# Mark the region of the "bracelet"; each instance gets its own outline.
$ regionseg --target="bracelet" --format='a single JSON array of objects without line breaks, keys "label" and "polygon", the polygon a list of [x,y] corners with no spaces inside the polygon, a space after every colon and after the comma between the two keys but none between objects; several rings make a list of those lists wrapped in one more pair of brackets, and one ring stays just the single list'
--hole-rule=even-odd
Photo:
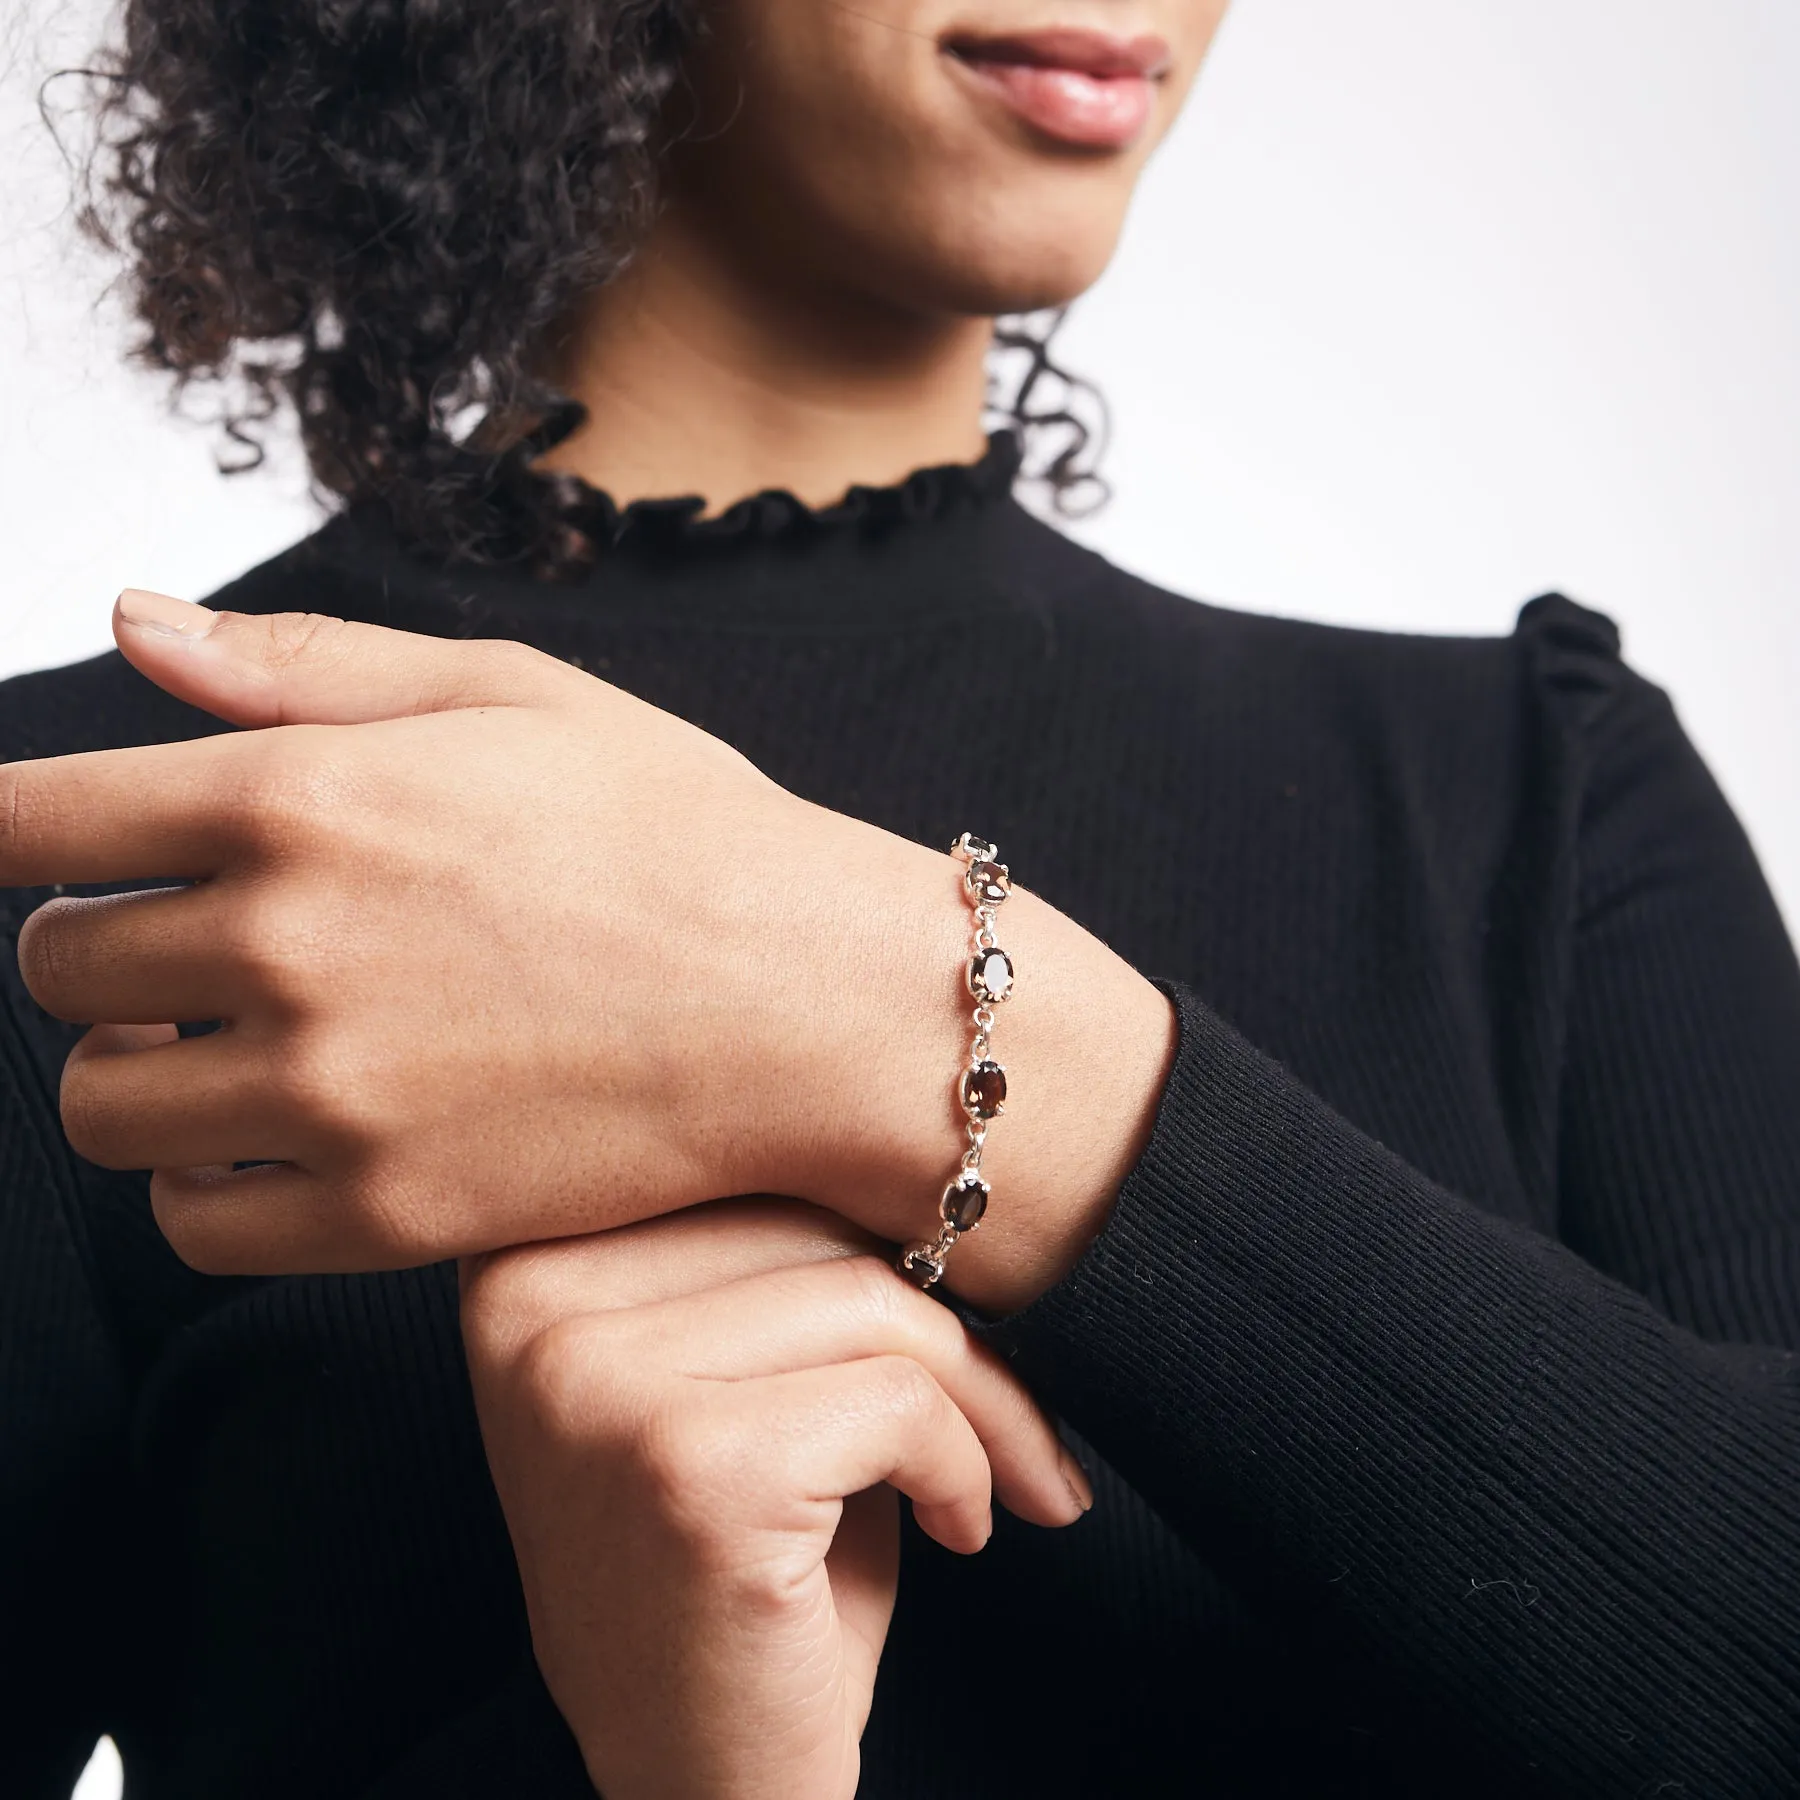
[{"label": "bracelet", "polygon": [[973,912],[972,946],[965,972],[966,985],[975,1002],[971,1017],[974,1029],[969,1061],[956,1080],[956,1098],[965,1116],[968,1143],[940,1200],[937,1236],[911,1244],[898,1259],[898,1271],[923,1290],[941,1279],[946,1257],[961,1235],[977,1228],[986,1212],[990,1190],[980,1171],[988,1124],[1004,1110],[1007,1086],[1005,1069],[989,1055],[995,1008],[1011,995],[1015,971],[1009,954],[998,946],[993,927],[995,913],[1010,892],[1009,876],[994,845],[965,832],[952,844],[950,854],[965,864],[961,886]]}]

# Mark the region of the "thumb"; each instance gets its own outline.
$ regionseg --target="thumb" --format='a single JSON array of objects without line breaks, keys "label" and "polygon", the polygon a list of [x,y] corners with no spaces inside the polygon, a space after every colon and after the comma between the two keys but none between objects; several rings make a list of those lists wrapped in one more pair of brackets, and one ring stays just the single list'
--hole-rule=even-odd
[{"label": "thumb", "polygon": [[311,613],[256,615],[219,611],[144,590],[127,589],[116,601],[112,625],[119,649],[140,672],[178,698],[238,725],[259,727],[303,723],[348,724],[484,705],[544,705],[570,693],[570,683],[584,678],[547,655],[504,640],[443,640]]}]

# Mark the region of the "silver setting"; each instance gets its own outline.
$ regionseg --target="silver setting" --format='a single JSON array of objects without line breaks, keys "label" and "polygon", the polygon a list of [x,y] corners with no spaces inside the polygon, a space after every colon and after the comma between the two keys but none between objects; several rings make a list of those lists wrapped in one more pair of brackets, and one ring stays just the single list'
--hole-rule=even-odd
[{"label": "silver setting", "polygon": [[[989,1184],[974,1170],[964,1167],[945,1188],[939,1202],[940,1221],[956,1233],[964,1235],[979,1228],[991,1191]],[[976,1218],[967,1225],[956,1224],[952,1214],[962,1195],[980,1193],[980,1206]]]},{"label": "silver setting", "polygon": [[947,1223],[934,1241],[915,1243],[903,1253],[897,1265],[899,1273],[922,1289],[930,1288],[942,1277],[944,1263],[944,1255],[954,1243],[958,1234]]},{"label": "silver setting", "polygon": [[[1015,979],[1011,956],[996,943],[982,944],[978,943],[967,965],[965,980],[971,996],[985,1008],[1002,1004],[1010,997]],[[1002,965],[998,985],[993,979],[996,960]]]},{"label": "silver setting", "polygon": [[1010,876],[1006,865],[988,859],[971,863],[964,877],[964,884],[978,911],[990,926],[993,911],[1010,895]]},{"label": "silver setting", "polygon": [[[972,1032],[969,1062],[956,1074],[953,1095],[965,1118],[967,1143],[939,1202],[939,1224],[935,1236],[910,1244],[897,1259],[898,1272],[924,1290],[942,1279],[946,1258],[960,1236],[980,1227],[981,1215],[963,1231],[949,1217],[959,1192],[980,1190],[983,1217],[991,1190],[980,1174],[989,1121],[966,1107],[963,1094],[964,1077],[992,1059],[990,1055],[995,1007],[1009,999],[1017,980],[1012,958],[1000,948],[993,928],[997,910],[1010,893],[1010,876],[993,843],[965,831],[952,845],[949,853],[964,865],[961,886],[972,913],[971,949],[964,980],[975,1003],[969,1016]],[[988,958],[1001,957],[1007,974],[1003,985],[991,988],[984,977]],[[1003,1103],[995,1107],[995,1116],[1005,1109]]]},{"label": "silver setting", "polygon": [[[1005,1111],[1006,1073],[1004,1067],[986,1055],[985,1048],[981,1053],[973,1056],[960,1081],[959,1098],[966,1114],[971,1118],[985,1121],[999,1116]],[[996,1074],[999,1078],[1000,1096],[984,1106],[980,1091],[983,1078]],[[978,1039],[986,1035],[978,1033]]]}]

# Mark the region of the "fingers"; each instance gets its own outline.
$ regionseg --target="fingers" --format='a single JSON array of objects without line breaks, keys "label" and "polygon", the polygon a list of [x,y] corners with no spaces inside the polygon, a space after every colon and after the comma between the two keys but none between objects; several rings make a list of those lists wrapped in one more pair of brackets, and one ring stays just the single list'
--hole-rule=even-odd
[{"label": "fingers", "polygon": [[505,1356],[550,1323],[569,1316],[641,1306],[789,1266],[846,1257],[879,1249],[879,1241],[830,1210],[795,1200],[745,1197],[717,1201],[585,1237],[517,1247],[466,1258],[461,1265],[465,1328],[484,1357]]},{"label": "fingers", "polygon": [[261,1055],[227,1031],[185,1040],[170,1036],[171,1028],[101,1025],[84,1034],[65,1063],[60,1098],[65,1133],[76,1153],[103,1167],[120,1170],[286,1158],[296,1155],[298,1145],[284,1138],[282,1123],[262,1101]]},{"label": "fingers", "polygon": [[[846,1496],[825,1564],[843,1633],[846,1659],[858,1691],[871,1697],[897,1596],[900,1555],[898,1498],[895,1490],[885,1483]],[[859,1734],[867,1721],[866,1711],[850,1721]]]},{"label": "fingers", "polygon": [[235,1017],[246,998],[231,958],[223,954],[217,886],[200,886],[88,898],[62,897],[49,902],[27,917],[17,940],[19,967],[28,991],[47,1013],[71,1023],[149,1024],[170,1021],[200,1021]]},{"label": "fingers", "polygon": [[931,1374],[970,1423],[991,1460],[997,1493],[1012,1512],[1035,1523],[1061,1526],[1084,1510],[1059,1439],[1028,1390],[997,1356],[974,1340],[953,1313],[899,1278],[885,1260],[861,1254],[752,1277],[620,1314],[615,1329],[630,1337],[632,1360],[698,1379],[736,1381],[830,1364],[894,1356],[909,1358]]},{"label": "fingers", "polygon": [[912,1500],[919,1526],[949,1550],[969,1555],[983,1548],[992,1533],[990,1466],[976,1431],[943,1388],[922,1365],[905,1356],[882,1356],[760,1378],[743,1401],[733,1395],[730,1422],[760,1466],[772,1470],[782,1489],[811,1504],[829,1504],[885,1481]]},{"label": "fingers", "polygon": [[129,1024],[103,1024],[94,1027],[85,1037],[90,1040],[88,1054],[125,1054],[137,1050],[146,1050],[178,1041],[180,1033],[174,1023],[133,1023]]},{"label": "fingers", "polygon": [[357,1273],[416,1265],[428,1259],[410,1248],[400,1235],[372,1231],[365,1209],[347,1205],[339,1188],[308,1170],[292,1163],[271,1163],[238,1170],[226,1165],[157,1168],[151,1183],[152,1212],[162,1233],[185,1263],[204,1274],[230,1276]]},{"label": "fingers", "polygon": [[[0,886],[35,886],[211,876],[258,843],[280,843],[298,821],[329,815],[358,797],[357,766],[322,749],[332,734],[258,734],[40,759],[0,767]],[[593,680],[538,652],[510,642],[451,642],[310,615],[240,616],[139,595],[124,598],[114,624],[122,650],[147,674],[180,697],[241,725],[278,726],[297,721],[330,726],[466,707],[554,704]],[[202,634],[127,618],[125,607],[142,605],[148,620],[150,599],[212,625]]]},{"label": "fingers", "polygon": [[179,698],[238,725],[263,727],[299,722],[345,724],[486,705],[550,704],[584,678],[551,658],[512,643],[446,641],[316,614],[250,615],[210,611],[179,599],[128,589],[114,607],[114,635],[121,651],[144,675]]},{"label": "fingers", "polygon": [[734,1383],[826,1364],[897,1355],[917,1361],[951,1395],[987,1449],[999,1498],[1017,1515],[1043,1525],[1067,1525],[1092,1501],[1084,1477],[1023,1384],[946,1309],[900,1280],[867,1236],[829,1212],[796,1202],[739,1199],[588,1237],[503,1252],[465,1264],[464,1327],[474,1365],[502,1362],[562,1324],[580,1325],[560,1341],[584,1344],[584,1357],[648,1388],[669,1378]]},{"label": "fingers", "polygon": [[189,742],[92,752],[0,765],[0,886],[37,886],[207,876],[224,866],[242,835],[238,814],[246,760],[244,740],[218,736]]},{"label": "fingers", "polygon": [[247,1047],[228,1031],[185,1040],[166,1025],[97,1025],[81,1038],[66,1063],[60,1095],[65,1132],[77,1153],[106,1168],[154,1170],[150,1197],[157,1224],[182,1260],[203,1273],[222,1275],[342,1273],[414,1266],[432,1259],[428,1220],[395,1206],[381,1206],[367,1178],[326,1177],[298,1160],[312,1146],[292,1107],[269,1107],[261,1046]]}]

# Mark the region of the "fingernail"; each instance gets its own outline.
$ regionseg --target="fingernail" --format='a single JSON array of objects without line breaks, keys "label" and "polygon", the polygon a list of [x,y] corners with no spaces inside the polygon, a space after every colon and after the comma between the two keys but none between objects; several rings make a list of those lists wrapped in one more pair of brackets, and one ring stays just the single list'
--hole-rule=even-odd
[{"label": "fingernail", "polygon": [[1061,1473],[1072,1498],[1083,1514],[1092,1509],[1094,1501],[1093,1491],[1084,1470],[1071,1453],[1064,1449],[1060,1459]]},{"label": "fingernail", "polygon": [[116,604],[119,617],[129,625],[155,634],[189,638],[206,636],[217,623],[218,615],[194,603],[146,590],[126,589],[118,597]]}]

